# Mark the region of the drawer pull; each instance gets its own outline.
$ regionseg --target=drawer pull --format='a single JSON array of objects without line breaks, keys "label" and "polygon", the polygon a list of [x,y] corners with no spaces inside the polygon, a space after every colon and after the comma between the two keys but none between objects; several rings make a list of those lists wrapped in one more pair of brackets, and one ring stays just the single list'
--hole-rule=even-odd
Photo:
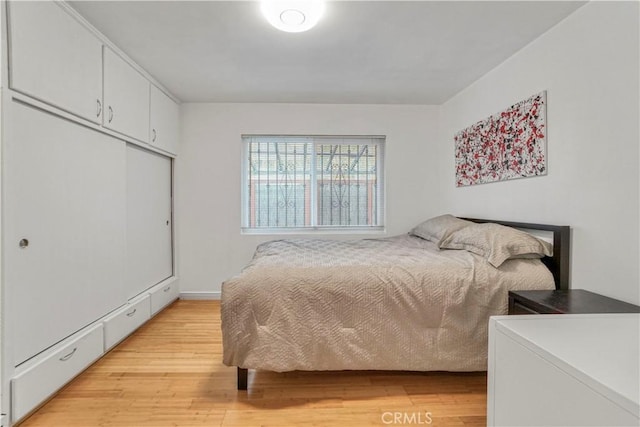
[{"label": "drawer pull", "polygon": [[111,123],[114,117],[114,113],[112,107],[110,106],[108,107],[109,113],[108,122]]},{"label": "drawer pull", "polygon": [[97,103],[97,117],[100,117],[102,110],[102,105],[100,100],[98,98]]},{"label": "drawer pull", "polygon": [[152,137],[152,142],[155,142],[156,141],[157,133],[155,129],[153,129],[152,132],[153,136]]},{"label": "drawer pull", "polygon": [[77,351],[77,347],[75,347],[71,352],[64,356],[59,359],[59,360],[64,362],[65,361],[69,360],[75,353]]},{"label": "drawer pull", "polygon": [[165,292],[165,293],[169,291],[171,288],[171,286],[166,287],[164,290],[163,288],[163,292]]},{"label": "drawer pull", "polygon": [[134,309],[132,309],[134,310],[128,313],[125,314],[129,317],[131,317],[136,313],[137,309],[137,308]]}]

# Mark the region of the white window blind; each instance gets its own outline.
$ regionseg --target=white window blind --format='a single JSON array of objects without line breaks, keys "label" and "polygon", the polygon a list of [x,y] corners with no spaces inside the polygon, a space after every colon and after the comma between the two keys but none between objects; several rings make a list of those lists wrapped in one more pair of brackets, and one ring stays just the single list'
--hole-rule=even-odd
[{"label": "white window blind", "polygon": [[265,232],[327,230],[375,230],[383,228],[384,208],[384,190],[383,173],[385,136],[294,136],[243,135],[243,166],[242,195],[243,231]]}]

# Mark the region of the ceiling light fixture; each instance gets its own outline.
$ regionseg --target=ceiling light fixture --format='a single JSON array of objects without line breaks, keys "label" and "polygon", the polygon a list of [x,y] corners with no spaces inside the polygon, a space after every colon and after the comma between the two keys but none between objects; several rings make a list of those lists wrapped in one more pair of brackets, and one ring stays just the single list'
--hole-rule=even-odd
[{"label": "ceiling light fixture", "polygon": [[263,14],[271,25],[282,31],[289,32],[301,32],[309,30],[316,25],[324,13],[325,5],[323,0],[262,0],[261,5],[261,9]]}]

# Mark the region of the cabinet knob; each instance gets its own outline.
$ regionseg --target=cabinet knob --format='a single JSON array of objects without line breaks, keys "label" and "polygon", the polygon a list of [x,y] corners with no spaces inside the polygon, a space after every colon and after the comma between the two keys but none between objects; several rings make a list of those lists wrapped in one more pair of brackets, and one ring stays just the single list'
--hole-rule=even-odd
[{"label": "cabinet knob", "polygon": [[152,142],[155,142],[156,141],[157,133],[155,129],[152,129]]},{"label": "cabinet knob", "polygon": [[102,105],[100,100],[98,98],[97,101],[97,117],[100,117],[102,110]]},{"label": "cabinet knob", "polygon": [[22,249],[26,249],[29,245],[29,240],[24,238],[19,241],[19,247]]},{"label": "cabinet knob", "polygon": [[113,119],[114,115],[114,114],[113,110],[111,106],[108,107],[109,113],[108,122],[111,123]]}]

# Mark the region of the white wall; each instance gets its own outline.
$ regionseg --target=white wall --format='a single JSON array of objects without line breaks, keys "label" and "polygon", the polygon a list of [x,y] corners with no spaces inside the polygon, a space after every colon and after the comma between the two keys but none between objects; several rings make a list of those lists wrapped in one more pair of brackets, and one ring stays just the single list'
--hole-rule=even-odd
[{"label": "white wall", "polygon": [[[284,104],[183,104],[180,154],[176,163],[178,247],[178,270],[182,292],[219,292],[221,283],[231,276],[238,273],[251,258],[257,244],[278,236],[240,235],[241,214],[240,185],[241,173],[241,134],[293,134],[386,135],[386,235],[404,234],[414,225],[430,216],[441,213],[437,193],[441,186],[435,180],[435,159],[431,149],[435,144],[437,136],[437,107],[413,106]],[[334,238],[323,234],[324,238]]]},{"label": "white wall", "polygon": [[[639,33],[638,2],[590,2],[565,20],[443,105],[440,111],[440,133],[437,157],[441,159],[437,182],[443,186],[443,208],[456,214],[499,219],[569,225],[573,228],[572,287],[587,289],[634,303],[640,303],[639,274]],[[548,176],[459,188],[455,188],[453,135],[459,130],[537,92],[547,89],[548,155]]]}]

